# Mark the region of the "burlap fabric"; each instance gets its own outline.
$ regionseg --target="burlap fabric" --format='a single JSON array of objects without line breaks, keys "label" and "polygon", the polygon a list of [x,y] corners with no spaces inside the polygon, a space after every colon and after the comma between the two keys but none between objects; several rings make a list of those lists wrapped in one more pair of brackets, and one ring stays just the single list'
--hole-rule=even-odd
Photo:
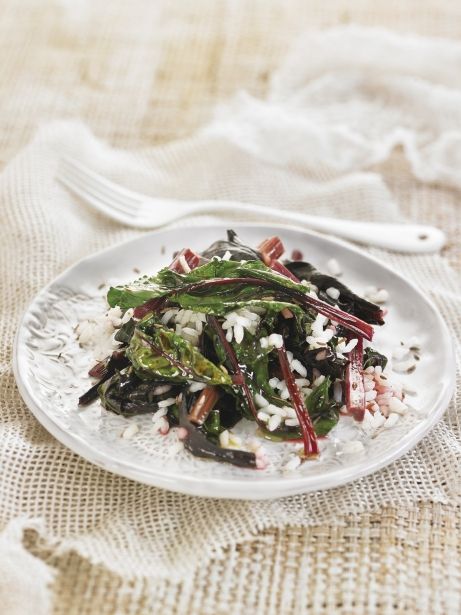
[{"label": "burlap fabric", "polygon": [[[227,507],[211,503],[207,511],[200,501],[158,494],[84,464],[57,444],[29,417],[15,390],[9,363],[15,319],[33,293],[65,266],[90,251],[130,235],[126,231],[75,206],[57,214],[45,206],[58,195],[47,179],[45,162],[29,155],[18,158],[3,176],[2,209],[4,213],[2,260],[2,403],[2,524],[15,515],[40,516],[45,523],[25,533],[26,548],[58,572],[53,588],[55,612],[103,613],[314,612],[417,612],[452,613],[459,611],[460,583],[456,472],[459,426],[454,406],[434,437],[406,460],[416,472],[406,494],[389,480],[387,497],[370,502],[366,484],[353,487],[357,502],[376,509],[363,515],[357,505],[353,515],[342,515],[341,498],[329,525],[321,521],[324,507],[320,498],[313,516],[310,502],[292,501],[271,510],[236,506],[232,515]],[[2,40],[6,62],[0,85],[3,94],[1,158],[6,162],[30,137],[39,121],[80,115],[98,136],[117,146],[139,148],[189,134],[207,118],[213,105],[242,87],[264,96],[269,72],[278,66],[294,35],[308,27],[353,19],[390,26],[396,19],[400,28],[456,36],[461,29],[457,5],[446,5],[443,15],[428,7],[415,16],[412,10],[387,4],[386,8],[359,6],[352,13],[339,5],[307,8],[296,3],[255,5],[195,3],[193,8],[184,5],[110,4],[112,8],[58,3],[46,7],[30,4],[26,14],[22,7],[4,5]],[[169,573],[184,559],[178,551],[192,547],[187,534],[172,544],[170,552],[152,554],[145,571],[140,570],[137,546],[151,551],[153,526],[162,534],[161,520],[181,508],[205,521],[211,513],[235,524],[251,511],[250,529],[297,523],[312,527],[260,531],[254,540],[239,547],[237,537],[225,528],[220,540],[201,542],[195,571],[183,566],[181,580],[157,579],[158,572]],[[379,167],[402,207],[409,216],[441,224],[453,238],[446,254],[459,267],[457,192],[417,183],[409,173],[405,160],[398,154]],[[455,280],[440,260],[393,257],[394,264],[424,283],[440,284],[439,308],[455,324]],[[136,527],[135,516],[140,507],[146,520]],[[247,538],[248,523],[241,523],[241,538]],[[396,494],[398,505],[382,506]],[[419,476],[421,460],[432,459]],[[86,232],[84,240],[76,240],[78,230]],[[438,453],[448,443],[445,457]],[[225,558],[209,559],[216,552]],[[258,524],[258,513],[267,515]],[[139,545],[126,539],[138,538]]]}]

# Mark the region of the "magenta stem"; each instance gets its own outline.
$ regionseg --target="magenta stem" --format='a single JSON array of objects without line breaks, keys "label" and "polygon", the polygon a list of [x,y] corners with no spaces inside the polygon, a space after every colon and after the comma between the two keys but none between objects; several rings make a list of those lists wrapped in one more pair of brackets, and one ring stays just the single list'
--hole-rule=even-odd
[{"label": "magenta stem", "polygon": [[311,457],[319,454],[317,437],[302,394],[296,382],[290,367],[284,344],[278,351],[279,361],[283,376],[288,389],[289,394],[298,419],[304,444],[304,453],[306,457]]}]

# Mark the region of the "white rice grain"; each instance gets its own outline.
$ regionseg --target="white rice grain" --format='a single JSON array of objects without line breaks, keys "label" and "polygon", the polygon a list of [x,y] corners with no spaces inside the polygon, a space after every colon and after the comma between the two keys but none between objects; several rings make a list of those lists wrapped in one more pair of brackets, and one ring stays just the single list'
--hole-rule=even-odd
[{"label": "white rice grain", "polygon": [[270,414],[271,415],[276,415],[282,418],[284,418],[286,415],[284,408],[279,407],[274,404],[269,404],[268,406],[264,408],[264,411]]},{"label": "white rice grain", "polygon": [[308,387],[310,383],[308,379],[306,378],[299,378],[295,379],[295,382],[298,387]]},{"label": "white rice grain", "polygon": [[154,386],[153,393],[155,395],[162,395],[165,393],[166,393],[171,390],[172,386],[167,384],[163,385],[159,385],[155,387]]},{"label": "white rice grain", "polygon": [[327,268],[329,272],[332,276],[340,276],[342,273],[342,271],[338,261],[334,258],[332,258],[327,261]]},{"label": "white rice grain", "polygon": [[165,399],[158,402],[158,407],[161,408],[166,408],[176,403],[176,399],[174,397],[170,397],[170,398]]},{"label": "white rice grain", "polygon": [[365,398],[366,402],[372,401],[376,399],[377,395],[377,391],[373,389],[365,392]]},{"label": "white rice grain", "polygon": [[340,292],[337,288],[331,287],[330,287],[326,289],[326,294],[335,301],[339,298],[340,294]]},{"label": "white rice grain", "polygon": [[183,327],[187,325],[191,316],[192,312],[192,310],[180,310],[178,313],[178,318],[177,322],[183,326]]},{"label": "white rice grain", "polygon": [[316,387],[323,383],[325,379],[325,377],[324,375],[320,375],[314,380],[313,385],[315,387]]},{"label": "white rice grain", "polygon": [[256,404],[259,408],[263,408],[269,405],[269,402],[263,396],[258,393],[256,395],[255,393],[254,399]]},{"label": "white rice grain", "polygon": [[386,421],[386,419],[381,412],[377,411],[373,416],[373,428],[378,429],[382,426],[383,426]]},{"label": "white rice grain", "polygon": [[106,314],[107,317],[111,323],[113,327],[119,327],[122,321],[122,311],[120,307],[118,306],[113,307],[115,308],[109,308],[109,309]]},{"label": "white rice grain", "polygon": [[200,382],[192,382],[189,386],[189,392],[193,393],[202,390],[208,386],[204,383]]},{"label": "white rice grain", "polygon": [[248,318],[252,321],[259,321],[261,318],[260,314],[251,311],[245,308],[240,308],[240,313],[244,316]]},{"label": "white rice grain", "polygon": [[152,416],[152,422],[155,423],[157,422],[164,417],[165,417],[168,412],[168,408],[166,407],[162,407],[157,410]]},{"label": "white rice grain", "polygon": [[268,430],[272,432],[273,431],[274,431],[280,426],[282,419],[279,415],[275,414],[270,417],[270,418],[268,422]]},{"label": "white rice grain", "polygon": [[122,438],[125,439],[129,439],[133,437],[139,430],[139,426],[135,423],[131,423],[128,427],[126,427],[122,434]]},{"label": "white rice grain", "polygon": [[417,395],[418,392],[416,388],[413,387],[407,383],[406,382],[403,386],[403,392],[407,395]]},{"label": "white rice grain", "polygon": [[299,360],[295,359],[291,362],[291,366],[290,366],[292,371],[296,371],[303,379],[307,376],[307,371],[306,369]]},{"label": "white rice grain", "polygon": [[305,338],[309,345],[314,346],[321,347],[319,346],[325,345],[331,340],[335,333],[332,329],[326,329],[320,333],[321,334],[308,336]]},{"label": "white rice grain", "polygon": [[257,418],[261,421],[266,423],[269,421],[270,417],[270,415],[263,411],[259,411],[257,414]]},{"label": "white rice grain", "polygon": [[130,308],[126,310],[122,318],[121,319],[121,324],[126,324],[133,316],[134,312],[134,308]]},{"label": "white rice grain", "polygon": [[350,352],[357,346],[358,340],[357,338],[353,338],[348,342],[342,351],[342,353],[344,353],[345,354]]},{"label": "white rice grain", "polygon": [[169,309],[171,310],[167,310],[163,315],[161,319],[161,323],[165,325],[178,313],[178,310],[176,309]]},{"label": "white rice grain", "polygon": [[401,401],[396,397],[391,397],[388,404],[391,413],[396,413],[402,415],[406,413],[408,409],[408,407]]},{"label": "white rice grain", "polygon": [[283,337],[279,334],[275,334],[275,333],[270,335],[268,340],[269,344],[273,346],[278,349],[283,347]]},{"label": "white rice grain", "polygon": [[375,297],[375,302],[379,304],[382,304],[387,302],[389,298],[389,294],[387,290],[382,288],[383,289],[379,289]]},{"label": "white rice grain", "polygon": [[242,438],[231,432],[229,432],[229,445],[232,447],[240,447],[242,444]]},{"label": "white rice grain", "polygon": [[288,419],[297,419],[297,416],[296,412],[293,407],[287,406],[283,406],[283,408],[285,415]]},{"label": "white rice grain", "polygon": [[280,393],[280,397],[282,400],[286,400],[289,399],[290,395],[287,387],[286,387],[282,389],[281,389]]},{"label": "white rice grain", "polygon": [[169,424],[165,417],[162,417],[155,421],[152,428],[153,433],[159,433],[163,435],[167,435],[165,434],[168,433],[169,429]]},{"label": "white rice grain", "polygon": [[240,344],[243,340],[244,336],[244,329],[242,325],[238,323],[234,326],[234,333],[235,341]]},{"label": "white rice grain", "polygon": [[365,392],[367,392],[372,390],[375,388],[375,384],[374,380],[368,379],[369,378],[364,378],[364,388]]},{"label": "white rice grain", "polygon": [[390,413],[384,425],[384,428],[387,429],[391,428],[396,425],[396,424],[399,420],[399,414],[395,413]]},{"label": "white rice grain", "polygon": [[314,336],[318,335],[322,333],[325,326],[327,325],[328,321],[328,317],[318,313],[315,319],[312,324],[312,332]]},{"label": "white rice grain", "polygon": [[240,324],[242,327],[247,328],[252,326],[252,321],[247,317],[242,315],[238,315],[236,319],[236,324]]},{"label": "white rice grain", "polygon": [[116,349],[118,345],[114,341],[113,336],[114,330],[114,326],[107,313],[104,315],[98,315],[83,321],[78,324],[76,329],[76,333],[80,347],[91,349],[95,360],[102,361]]},{"label": "white rice grain", "polygon": [[225,317],[225,319],[229,324],[234,325],[237,321],[237,316],[236,312],[229,312]]},{"label": "white rice grain", "polygon": [[219,438],[220,446],[223,448],[227,448],[229,445],[229,432],[228,430],[224,430],[219,436]]},{"label": "white rice grain", "polygon": [[294,454],[292,455],[291,455],[289,459],[282,467],[283,470],[288,472],[296,470],[300,465],[301,464],[301,460],[299,456]]},{"label": "white rice grain", "polygon": [[375,286],[370,286],[365,288],[364,293],[364,298],[373,303],[382,304],[389,300],[389,294],[387,290],[382,288],[379,289]]}]

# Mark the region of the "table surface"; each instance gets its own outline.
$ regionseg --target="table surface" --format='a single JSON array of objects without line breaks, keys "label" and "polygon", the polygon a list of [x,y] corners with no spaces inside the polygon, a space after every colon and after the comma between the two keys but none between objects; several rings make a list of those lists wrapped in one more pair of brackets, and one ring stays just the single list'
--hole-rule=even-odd
[{"label": "table surface", "polygon": [[[214,106],[241,88],[264,97],[270,75],[297,35],[305,29],[355,23],[453,38],[461,38],[461,3],[457,0],[434,1],[356,0],[276,0],[197,0],[193,2],[124,0],[82,2],[23,0],[3,0],[0,7],[0,123],[0,165],[4,165],[30,138],[39,124],[56,118],[81,117],[97,135],[116,146],[133,148],[152,145],[190,134],[209,118]],[[440,504],[423,503],[405,508],[386,508],[373,514],[346,516],[332,525],[262,531],[253,542],[227,549],[225,557],[207,562],[192,577],[181,583],[133,581],[128,593],[122,579],[72,553],[59,556],[45,551],[32,533],[26,537],[29,548],[57,568],[54,613],[64,614],[185,613],[195,614],[236,612],[285,613],[417,613],[423,596],[427,613],[450,613],[448,593],[458,591],[461,582],[460,519],[458,512]],[[461,218],[456,209],[459,196],[455,191],[415,182],[401,153],[397,152],[379,169],[411,219],[442,226],[450,238],[445,254],[457,269],[461,266],[460,230]],[[392,592],[380,590],[380,579],[396,575]],[[152,64],[150,79],[140,79],[140,68]],[[225,578],[226,594],[221,590]],[[40,95],[29,95],[35,89]]]}]

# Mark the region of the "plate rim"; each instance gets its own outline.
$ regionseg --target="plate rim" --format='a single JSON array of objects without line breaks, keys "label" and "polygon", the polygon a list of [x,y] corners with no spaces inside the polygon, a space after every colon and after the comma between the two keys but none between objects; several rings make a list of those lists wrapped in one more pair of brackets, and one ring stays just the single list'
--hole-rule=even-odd
[{"label": "plate rim", "polygon": [[[13,371],[17,387],[24,402],[35,417],[48,432],[71,451],[103,469],[141,483],[199,497],[211,497],[223,499],[238,499],[255,500],[272,499],[316,491],[322,491],[342,486],[376,472],[400,458],[419,443],[443,416],[454,393],[456,380],[456,365],[454,344],[449,328],[432,300],[424,295],[414,283],[406,279],[390,265],[382,262],[375,256],[365,252],[357,246],[333,236],[287,224],[272,224],[228,222],[204,224],[203,228],[221,228],[232,225],[241,230],[248,228],[263,228],[301,233],[307,237],[314,236],[331,245],[339,245],[360,257],[372,262],[401,280],[422,298],[438,322],[443,334],[443,344],[450,355],[446,361],[451,368],[434,403],[434,410],[409,431],[389,452],[363,467],[363,460],[323,474],[298,477],[292,476],[267,478],[261,482],[222,477],[178,476],[177,473],[152,469],[144,470],[127,461],[120,462],[116,458],[91,447],[83,437],[65,430],[50,417],[42,406],[36,402],[20,372],[20,341],[26,330],[25,323],[28,314],[37,300],[76,268],[120,247],[135,243],[144,238],[177,231],[194,230],[202,227],[184,226],[150,231],[130,239],[117,242],[80,259],[67,267],[53,279],[39,290],[25,308],[19,320],[13,344]],[[276,496],[269,492],[273,487],[277,491]]]}]

